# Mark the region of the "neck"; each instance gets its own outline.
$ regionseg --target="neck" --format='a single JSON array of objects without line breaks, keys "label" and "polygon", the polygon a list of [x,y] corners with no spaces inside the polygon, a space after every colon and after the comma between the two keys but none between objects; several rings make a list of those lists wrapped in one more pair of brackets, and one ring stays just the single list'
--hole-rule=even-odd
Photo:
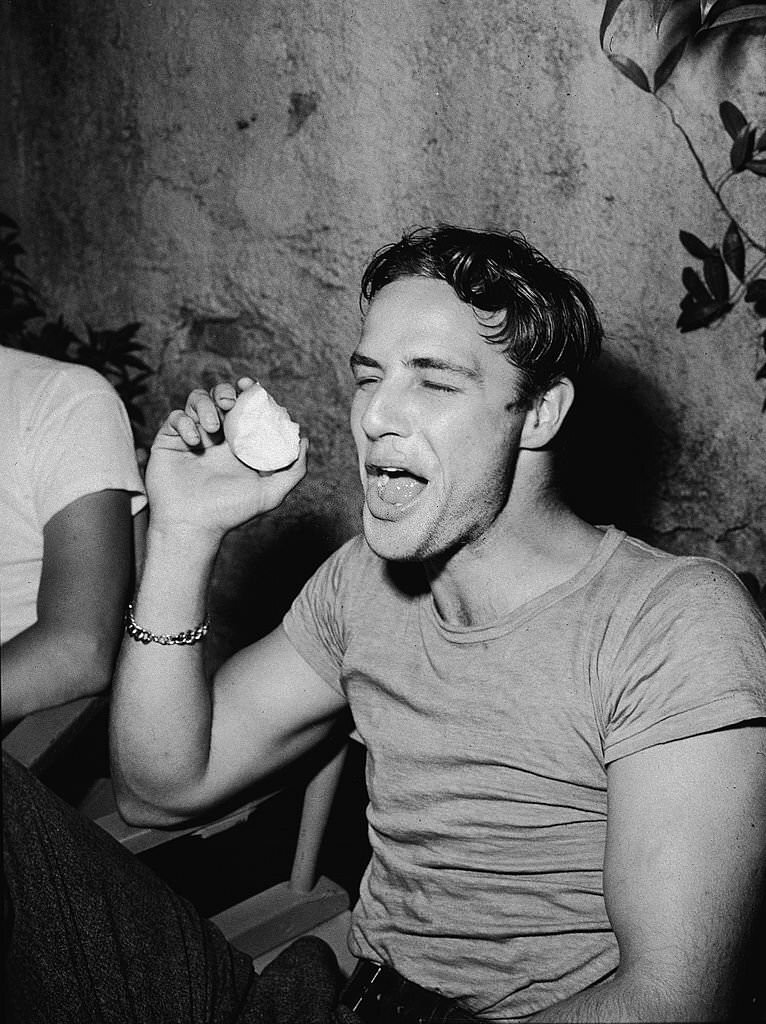
[{"label": "neck", "polygon": [[536,481],[536,486],[514,487],[505,507],[491,528],[476,543],[468,543],[448,555],[425,563],[426,575],[439,613],[444,620],[453,624],[478,625],[494,621],[571,578],[584,567],[593,555],[603,535],[601,531],[582,520],[563,503],[551,486],[548,477]]}]

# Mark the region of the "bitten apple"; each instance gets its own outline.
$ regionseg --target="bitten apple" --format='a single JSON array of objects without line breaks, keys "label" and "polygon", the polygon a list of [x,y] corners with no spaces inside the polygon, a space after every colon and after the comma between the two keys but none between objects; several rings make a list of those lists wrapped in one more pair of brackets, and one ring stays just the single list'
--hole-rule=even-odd
[{"label": "bitten apple", "polygon": [[271,472],[286,468],[298,458],[300,444],[300,427],[291,418],[286,409],[278,404],[257,382],[239,394],[234,405],[224,418],[224,435],[234,455],[247,466],[262,472]]}]

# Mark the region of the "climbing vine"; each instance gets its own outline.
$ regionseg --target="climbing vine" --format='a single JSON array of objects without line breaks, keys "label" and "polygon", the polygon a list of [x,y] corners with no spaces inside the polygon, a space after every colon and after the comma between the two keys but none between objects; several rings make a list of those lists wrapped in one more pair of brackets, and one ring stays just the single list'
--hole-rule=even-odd
[{"label": "climbing vine", "polygon": [[[690,136],[660,92],[692,44],[701,42],[707,34],[747,22],[757,22],[766,27],[766,2],[747,3],[727,0],[634,0],[631,25],[635,39],[636,27],[648,18],[654,46],[643,40],[647,67],[616,48],[614,26],[618,11],[625,15],[625,0],[607,0],[600,25],[600,46],[612,64],[637,87],[653,96],[666,110],[693,157],[705,185],[728,221],[722,239],[707,242],[690,230],[679,231],[680,242],[696,264],[683,267],[681,278],[684,290],[676,326],[683,334],[704,328],[728,315],[738,303],[744,302],[756,320],[760,355],[756,381],[766,380],[766,304],[766,239],[730,209],[725,186],[738,175],[766,176],[766,126],[728,100],[719,105],[722,140],[728,148],[728,162],[716,176],[708,171]],[[761,409],[766,410],[766,398]]]}]

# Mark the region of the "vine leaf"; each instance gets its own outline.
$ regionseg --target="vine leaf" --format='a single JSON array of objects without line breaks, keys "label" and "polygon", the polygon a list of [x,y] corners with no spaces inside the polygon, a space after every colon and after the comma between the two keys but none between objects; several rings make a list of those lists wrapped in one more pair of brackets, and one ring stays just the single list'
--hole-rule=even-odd
[{"label": "vine leaf", "polygon": [[667,81],[680,60],[686,48],[688,40],[687,38],[683,38],[672,48],[657,69],[654,75],[654,90],[655,94]]},{"label": "vine leaf", "polygon": [[713,296],[718,301],[724,303],[728,300],[730,292],[729,285],[729,280],[724,261],[717,246],[703,262],[703,270],[705,281]]},{"label": "vine leaf", "polygon": [[753,156],[755,131],[754,126],[746,123],[739,131],[734,139],[730,152],[730,160],[732,169],[736,174],[744,169]]},{"label": "vine leaf", "polygon": [[766,159],[758,159],[756,160],[749,160],[745,165],[745,169],[759,176],[766,176]]},{"label": "vine leaf", "polygon": [[688,333],[709,325],[726,314],[732,307],[728,304],[718,303],[710,300],[708,303],[702,304],[688,303],[683,309],[675,325],[681,333]]},{"label": "vine leaf", "polygon": [[661,25],[665,17],[675,0],[652,0],[652,18],[655,28],[657,36],[659,37]]},{"label": "vine leaf", "polygon": [[724,127],[732,139],[735,139],[739,133],[747,124],[747,120],[745,116],[734,103],[727,101],[723,101],[719,107],[719,113]]},{"label": "vine leaf", "polygon": [[[684,299],[690,299],[695,303],[705,303],[710,301],[711,297],[708,291],[696,270],[688,266],[683,269],[682,276],[682,281],[689,294]],[[681,304],[683,309],[684,300],[682,300]]]},{"label": "vine leaf", "polygon": [[[680,303],[681,312],[675,326],[684,334],[707,326],[727,313],[732,306],[727,301],[714,297],[703,282],[696,270],[688,266],[683,269],[682,279],[687,291]],[[707,258],[711,261],[716,252],[712,250],[712,255]]]},{"label": "vine leaf", "polygon": [[601,22],[599,33],[599,41],[602,48],[603,46],[605,35],[617,11],[624,0],[607,0]]},{"label": "vine leaf", "polygon": [[682,334],[698,330],[711,324],[729,311],[731,304],[728,300],[729,296],[729,281],[721,254],[716,248],[711,249],[692,235],[695,248],[704,247],[708,252],[703,264],[705,283],[693,267],[685,265],[681,278],[686,289],[686,293],[680,302],[681,312],[675,325]]},{"label": "vine leaf", "polygon": [[703,260],[710,256],[713,250],[692,233],[682,230],[679,233],[679,239],[686,250],[694,257]]},{"label": "vine leaf", "polygon": [[744,298],[747,303],[753,303],[754,311],[758,316],[766,316],[766,278],[758,278],[748,283]]},{"label": "vine leaf", "polygon": [[703,19],[701,30],[707,30],[733,23],[766,17],[766,6],[762,3],[743,4],[732,8],[727,0],[720,0],[709,8]]},{"label": "vine leaf", "polygon": [[723,240],[723,256],[726,264],[739,281],[743,281],[745,272],[745,249],[741,234],[735,221],[731,219]]},{"label": "vine leaf", "polygon": [[607,53],[607,57],[618,69],[624,75],[634,83],[637,87],[646,92],[651,93],[652,90],[647,77],[642,68],[634,61],[630,58],[617,54],[613,54]]}]

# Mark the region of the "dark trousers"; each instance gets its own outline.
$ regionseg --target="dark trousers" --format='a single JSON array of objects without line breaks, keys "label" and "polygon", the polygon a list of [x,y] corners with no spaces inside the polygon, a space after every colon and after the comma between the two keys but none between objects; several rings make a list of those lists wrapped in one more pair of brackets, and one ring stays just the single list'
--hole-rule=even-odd
[{"label": "dark trousers", "polygon": [[248,957],[232,948],[218,930],[116,842],[57,798],[8,757],[3,757],[3,816],[4,1020],[9,1024],[220,1024],[350,1024],[358,1018],[336,1005],[341,979],[332,949],[320,940],[308,938],[297,941],[258,977]]}]

